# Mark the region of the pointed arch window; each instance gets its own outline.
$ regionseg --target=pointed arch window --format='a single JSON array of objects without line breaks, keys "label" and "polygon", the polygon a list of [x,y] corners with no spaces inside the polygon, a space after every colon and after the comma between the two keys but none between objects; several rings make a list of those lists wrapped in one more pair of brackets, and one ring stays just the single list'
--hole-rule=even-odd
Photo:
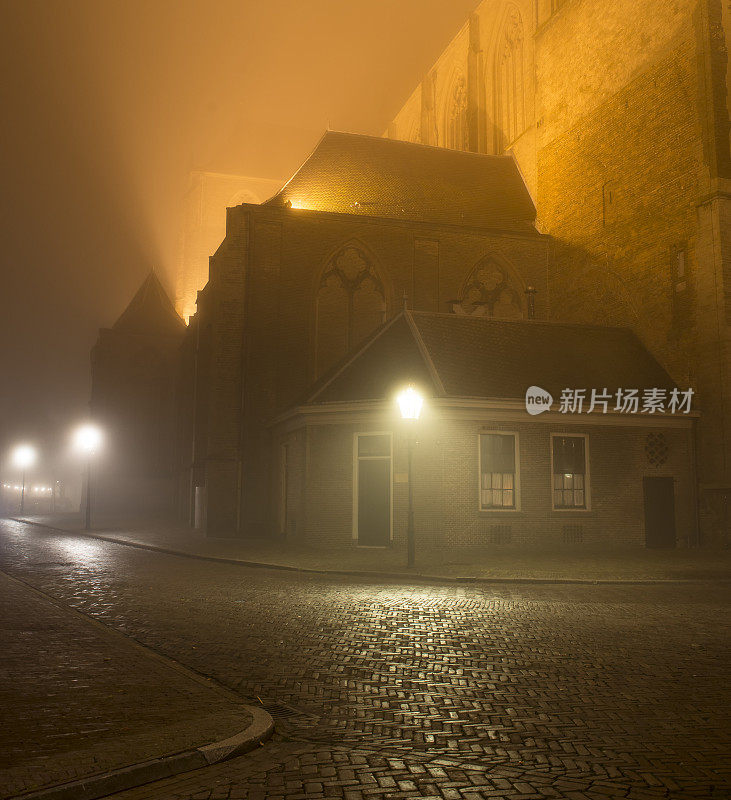
[{"label": "pointed arch window", "polygon": [[385,320],[386,304],[384,287],[367,252],[356,244],[349,244],[340,249],[325,267],[318,287],[316,303],[316,371],[318,375],[322,374],[358,344]]},{"label": "pointed arch window", "polygon": [[483,316],[506,319],[519,319],[525,316],[520,293],[508,269],[489,257],[485,257],[477,265],[468,277],[463,287],[459,302],[453,306],[454,312],[461,315]]},{"label": "pointed arch window", "polygon": [[448,100],[446,126],[445,124],[447,148],[465,151],[469,149],[467,115],[468,102],[467,93],[467,84],[463,73],[458,73],[453,83]]},{"label": "pointed arch window", "polygon": [[517,7],[511,5],[507,12],[496,51],[494,95],[495,99],[496,143],[496,152],[501,153],[525,130],[523,51],[524,29],[521,15]]}]

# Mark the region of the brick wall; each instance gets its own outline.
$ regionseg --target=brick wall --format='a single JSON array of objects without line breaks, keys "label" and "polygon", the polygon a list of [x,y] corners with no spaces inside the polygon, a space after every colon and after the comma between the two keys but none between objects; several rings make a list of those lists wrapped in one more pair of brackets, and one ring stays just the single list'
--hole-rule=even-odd
[{"label": "brick wall", "polygon": [[[630,325],[679,383],[695,385],[703,418],[699,430],[699,465],[702,485],[715,493],[708,519],[727,521],[707,528],[707,540],[726,540],[729,534],[727,497],[731,489],[731,382],[727,303],[731,270],[727,205],[731,190],[731,149],[729,145],[730,6],[723,0],[609,0],[599,3],[588,0],[537,0],[534,15],[525,3],[517,4],[528,31],[523,66],[530,97],[526,107],[528,128],[511,146],[536,201],[540,229],[556,238],[556,257],[550,280],[550,313],[553,318]],[[477,8],[484,59],[489,63],[499,36],[501,14],[511,5],[507,2],[484,2]],[[429,73],[448,74],[451,65],[464,59],[464,37],[455,37]],[[416,92],[388,130],[392,137],[410,139]],[[674,296],[674,259],[682,250],[687,268],[685,298]],[[485,113],[490,113],[495,87],[486,73],[477,90],[486,94]]]},{"label": "brick wall", "polygon": [[248,216],[242,207],[227,209],[227,238],[211,260],[210,277],[205,309],[200,321],[207,329],[210,337],[210,353],[208,369],[205,459],[206,527],[209,535],[226,536],[235,535],[240,528],[239,507],[241,482],[243,339],[245,269],[249,227]]},{"label": "brick wall", "polygon": [[[433,418],[418,437],[413,463],[413,484],[416,531],[422,545],[454,547],[510,545],[553,548],[559,546],[645,546],[643,476],[674,477],[677,545],[681,547],[694,543],[695,513],[690,428],[552,424],[544,422],[437,421]],[[280,436],[293,443],[299,454],[292,462],[290,485],[298,498],[297,537],[315,545],[346,546],[353,543],[354,434],[389,429],[383,418],[367,421],[312,425]],[[479,511],[478,433],[499,430],[518,432],[520,447],[521,509],[516,511]],[[551,511],[551,476],[550,433],[588,433],[591,511]],[[405,546],[407,518],[406,436],[398,424],[393,425],[393,544],[398,547]],[[646,448],[648,435],[662,433],[667,444],[667,460],[658,466],[650,462]]]},{"label": "brick wall", "polygon": [[272,524],[273,482],[271,447],[266,422],[298,400],[316,377],[315,306],[320,277],[334,252],[354,241],[368,253],[386,291],[386,314],[388,318],[402,308],[404,294],[416,310],[448,309],[448,301],[457,297],[477,262],[484,256],[494,256],[509,268],[520,294],[527,283],[538,287],[537,316],[546,317],[546,282],[549,241],[546,237],[474,231],[306,211],[253,206],[229,209],[228,236],[211,261],[211,279],[201,299],[198,324],[211,335],[210,386],[201,388],[201,403],[205,402],[207,418],[206,471],[210,531],[232,536],[236,531],[268,531]]}]

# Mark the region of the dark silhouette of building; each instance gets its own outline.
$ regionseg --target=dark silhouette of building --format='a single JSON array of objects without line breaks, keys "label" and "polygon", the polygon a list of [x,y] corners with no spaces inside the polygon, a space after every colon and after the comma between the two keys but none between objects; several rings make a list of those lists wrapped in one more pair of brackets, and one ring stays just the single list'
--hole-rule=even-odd
[{"label": "dark silhouette of building", "polygon": [[110,329],[101,329],[91,355],[92,382],[91,414],[105,431],[105,445],[100,455],[93,488],[99,508],[125,510],[138,509],[164,511],[172,509],[174,484],[175,378],[177,373],[180,346],[186,331],[185,325],[174,309],[157,276],[151,271],[125,311]]}]

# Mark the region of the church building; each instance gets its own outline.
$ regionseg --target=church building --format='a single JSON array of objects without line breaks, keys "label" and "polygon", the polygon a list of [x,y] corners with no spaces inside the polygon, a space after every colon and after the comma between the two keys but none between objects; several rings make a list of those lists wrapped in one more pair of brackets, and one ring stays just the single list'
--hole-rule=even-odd
[{"label": "church building", "polygon": [[[404,381],[416,381],[425,390],[425,428],[414,459],[423,481],[421,524],[450,544],[589,542],[680,545],[727,540],[731,411],[728,313],[731,273],[731,165],[728,114],[728,8],[719,1],[610,0],[599,5],[582,0],[485,0],[417,87],[383,138],[328,131],[295,175],[269,201],[227,208],[225,238],[210,259],[209,274],[177,353],[170,471],[178,514],[214,536],[283,535],[358,544],[360,462],[384,461],[362,469],[388,485],[389,543],[403,538],[403,452],[390,394]],[[563,389],[694,391],[692,413],[580,415],[525,412],[525,391],[533,384],[550,392],[556,402]],[[113,395],[100,372],[94,380],[96,396]]]},{"label": "church building", "polygon": [[553,238],[549,315],[552,319],[629,326],[679,384],[694,386],[701,415],[698,437],[700,511],[707,538],[727,537],[731,520],[728,504],[731,485],[731,168],[729,111],[731,99],[731,4],[722,0],[603,0],[484,0],[428,71],[389,126],[386,135],[403,140],[487,154],[513,153],[537,206],[537,228]]}]

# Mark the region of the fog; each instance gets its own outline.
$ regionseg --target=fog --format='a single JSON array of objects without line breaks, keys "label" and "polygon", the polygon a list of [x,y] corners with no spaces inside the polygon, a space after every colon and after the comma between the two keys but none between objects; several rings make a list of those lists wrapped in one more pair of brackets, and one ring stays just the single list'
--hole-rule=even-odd
[{"label": "fog", "polygon": [[298,166],[326,127],[380,135],[433,61],[466,20],[477,0],[375,0],[346,4],[340,0],[266,1],[94,0],[2,2],[2,212],[3,270],[1,315],[0,464],[6,474],[6,449],[17,440],[32,440],[44,449],[46,466],[54,452],[63,452],[69,427],[87,412],[89,353],[99,327],[111,326],[151,267],[170,277],[174,267],[180,231],[181,196],[190,169],[206,169],[267,177],[287,176]]}]

